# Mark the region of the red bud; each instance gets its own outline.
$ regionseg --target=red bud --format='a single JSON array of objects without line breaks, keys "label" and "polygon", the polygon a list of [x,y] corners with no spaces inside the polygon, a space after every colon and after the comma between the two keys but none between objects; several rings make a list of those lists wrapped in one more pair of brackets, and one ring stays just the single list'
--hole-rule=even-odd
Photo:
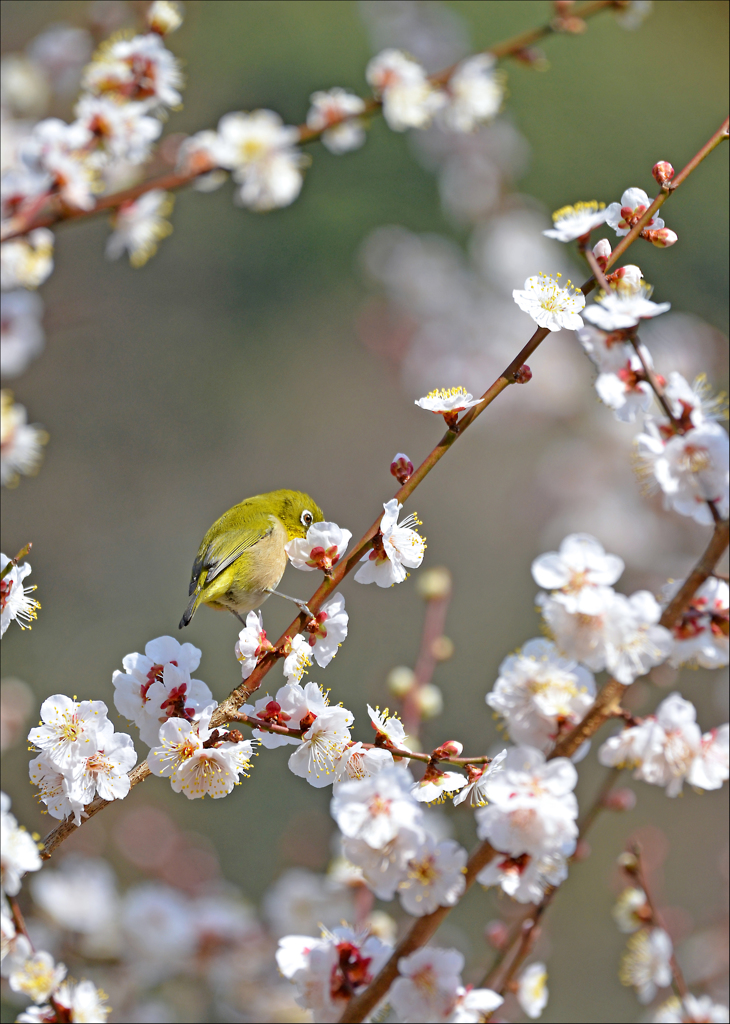
[{"label": "red bud", "polygon": [[520,384],[524,384],[528,382],[532,379],[532,372],[527,364],[523,364],[516,372],[514,375],[514,382]]},{"label": "red bud", "polygon": [[674,176],[675,171],[672,165],[666,161],[659,161],[653,166],[652,173],[656,181],[662,186],[671,181]]},{"label": "red bud", "polygon": [[398,481],[401,485],[405,484],[414,472],[414,465],[405,453],[397,453],[390,465],[390,472]]}]

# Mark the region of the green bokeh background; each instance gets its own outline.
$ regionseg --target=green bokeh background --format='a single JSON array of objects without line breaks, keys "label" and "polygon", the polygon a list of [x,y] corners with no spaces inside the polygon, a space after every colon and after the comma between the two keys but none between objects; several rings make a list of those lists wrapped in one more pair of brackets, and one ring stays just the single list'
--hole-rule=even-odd
[{"label": "green bokeh background", "polygon": [[[316,144],[302,195],[293,207],[261,216],[232,207],[230,185],[209,196],[186,191],[177,196],[173,235],[142,271],[104,261],[105,219],[61,226],[57,232],[56,271],[44,287],[48,349],[14,385],[16,396],[52,435],[42,470],[3,498],[2,550],[9,554],[33,540],[33,576],[43,608],[31,634],[11,628],[5,639],[4,675],[21,676],[41,698],[58,691],[112,702],[111,676],[125,654],[166,632],[176,636],[194,552],[209,522],[244,496],[283,486],[309,490],[333,520],[361,534],[394,490],[388,463],[397,449],[419,461],[439,436],[438,424],[413,407],[391,368],[361,347],[353,323],[367,292],[357,261],[357,248],[370,230],[388,222],[465,239],[441,214],[435,179],[413,159],[407,139],[375,121],[365,149],[338,159]],[[625,32],[608,13],[593,19],[583,36],[555,36],[543,44],[552,66],[544,74],[510,63],[508,112],[533,147],[531,166],[518,188],[552,209],[577,199],[617,199],[630,184],[654,191],[651,167],[660,158],[682,167],[725,117],[727,86],[727,3],[660,1],[640,32]],[[499,402],[424,483],[407,510],[417,509],[429,541],[426,563],[448,565],[456,583],[447,629],[457,652],[435,675],[446,696],[445,715],[427,727],[427,743],[458,735],[469,751],[487,749],[497,736],[483,699],[504,656],[539,630],[529,569],[545,514],[520,500],[527,480],[554,434],[542,424],[534,436],[503,427]],[[270,106],[293,124],[304,119],[310,92],[337,84],[362,93],[370,43],[354,2],[214,2],[188,2],[186,22],[168,44],[186,62],[185,108],[169,117],[169,132],[212,128],[226,111]],[[640,1009],[615,976],[623,941],[610,920],[612,864],[631,830],[656,822],[670,837],[663,897],[702,924],[714,920],[720,883],[718,854],[725,839],[724,793],[691,794],[673,804],[658,790],[637,784],[637,810],[599,821],[591,837],[592,857],[575,868],[549,917],[550,1000],[544,1021],[635,1020]],[[323,870],[329,853],[328,791],[316,791],[289,774],[282,752],[263,753],[251,778],[222,804],[186,801],[154,778],[130,797],[166,805],[181,825],[211,836],[228,878],[255,900],[285,866],[298,863]],[[639,259],[658,296],[726,330],[727,145],[714,154],[672,200],[665,217],[681,241],[666,252],[643,245]],[[423,612],[412,581],[388,591],[345,583],[351,635],[331,668],[310,673],[357,715],[356,738],[367,739],[365,703],[388,703],[383,679],[394,664],[414,662]],[[241,678],[231,652],[237,632],[233,618],[202,610],[184,635],[204,651],[199,674],[221,700]],[[448,2],[466,21],[477,49],[549,18],[549,3]],[[451,917],[437,940],[469,952],[468,982],[477,980],[490,954],[482,939],[483,924],[495,914],[495,898],[478,890]],[[85,3],[3,2],[3,49],[18,49],[52,20],[84,24]],[[23,743],[3,759],[17,817],[31,829],[46,830],[25,783],[27,756]],[[66,845],[113,854],[111,836],[121,805],[101,814]],[[708,674],[688,674],[681,688],[697,705],[704,729],[720,720]],[[580,768],[579,801],[589,801],[603,774],[591,755]],[[287,607],[269,600],[264,613],[268,633],[276,637],[292,618]],[[288,570],[282,587],[306,598],[314,578]],[[471,817],[453,814],[457,837],[470,848],[474,840]],[[669,551],[659,577],[675,570]],[[647,708],[654,708],[659,694],[647,692]],[[637,574],[625,586],[648,583]]]}]

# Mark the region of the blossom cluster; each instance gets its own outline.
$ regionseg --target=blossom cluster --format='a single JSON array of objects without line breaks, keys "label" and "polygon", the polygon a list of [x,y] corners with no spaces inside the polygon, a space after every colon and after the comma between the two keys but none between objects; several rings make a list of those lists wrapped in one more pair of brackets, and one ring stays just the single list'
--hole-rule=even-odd
[{"label": "blossom cluster", "polygon": [[137,757],[131,737],[123,733],[116,733],[107,716],[107,705],[101,701],[75,701],[61,693],[46,699],[41,706],[41,724],[29,731],[28,740],[40,753],[29,764],[30,779],[39,789],[39,797],[53,817],[61,819],[72,814],[76,823],[80,826],[84,808],[97,794],[104,800],[124,799],[130,791],[129,771],[135,765]]},{"label": "blossom cluster", "polygon": [[2,869],[1,920],[2,946],[2,973],[13,992],[31,999],[34,1004],[18,1016],[16,1020],[31,1022],[64,1020],[105,1022],[110,1011],[104,993],[88,980],[77,982],[68,979],[66,965],[56,962],[49,952],[34,949],[22,920],[15,912],[15,898],[20,890],[25,873],[38,871],[42,864],[37,843],[18,822],[10,810],[10,800],[4,792],[0,797],[2,850],[0,856]]}]

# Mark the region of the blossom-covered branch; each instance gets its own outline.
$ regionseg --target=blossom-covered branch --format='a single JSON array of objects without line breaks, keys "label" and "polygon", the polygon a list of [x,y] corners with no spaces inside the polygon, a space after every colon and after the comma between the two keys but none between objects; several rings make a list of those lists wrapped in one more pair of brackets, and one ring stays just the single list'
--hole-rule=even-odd
[{"label": "blossom-covered branch", "polygon": [[[509,385],[530,379],[523,370],[526,361],[551,331],[548,327],[538,327],[528,342],[486,392],[446,432],[436,446],[396,493],[393,502],[398,506],[411,494],[470,425]],[[214,729],[228,721],[259,687],[263,679],[277,661],[277,651],[305,628],[308,616],[302,611],[274,645],[270,645],[241,685],[212,711],[209,728]],[[625,685],[612,680],[601,691],[592,709],[581,724],[560,741],[553,755],[568,756],[618,709]],[[365,533],[350,554],[339,559],[307,604],[315,617],[327,599],[349,573],[355,569],[380,535],[382,513]],[[686,605],[712,570],[727,544],[727,524],[722,538],[722,524],[719,524],[706,554],[680,592],[686,595]],[[45,837],[43,857],[50,857],[59,844],[76,829],[72,818],[68,818]],[[716,132],[712,138],[689,163],[677,178],[682,182],[720,140]],[[605,269],[613,265],[621,252],[639,236],[640,231],[633,228],[607,259]],[[491,857],[491,848],[482,855],[477,851],[476,860],[470,861],[467,877],[471,882]],[[143,780],[151,773],[145,761],[133,769],[129,776],[132,787]],[[107,801],[97,796],[84,809],[84,821],[106,806]],[[579,290],[586,296],[596,285],[592,277]],[[427,936],[413,947],[423,944]]]},{"label": "blossom-covered branch", "polygon": [[[84,218],[129,205],[149,192],[162,193],[174,191],[220,169],[221,165],[213,154],[200,149],[185,168],[140,182],[128,188],[103,196],[83,206],[60,202],[55,193],[40,196],[29,208],[8,219],[2,227],[2,242],[24,236],[39,228],[48,228],[59,222]],[[479,52],[495,60],[513,56],[528,55],[530,46],[551,34],[576,31],[575,26],[607,8],[621,9],[629,6],[626,0],[592,0],[571,10],[570,19],[554,18],[549,22]],[[375,95],[365,100],[353,96],[358,101],[353,110],[337,109],[327,113],[321,125],[303,124],[292,130],[294,136],[291,141],[300,145],[320,140],[327,134],[354,123],[361,124],[363,120],[382,111],[384,103],[383,95]],[[445,86],[458,67],[455,65],[427,77],[429,82],[436,87]],[[51,210],[46,209],[49,201],[56,204]]]}]

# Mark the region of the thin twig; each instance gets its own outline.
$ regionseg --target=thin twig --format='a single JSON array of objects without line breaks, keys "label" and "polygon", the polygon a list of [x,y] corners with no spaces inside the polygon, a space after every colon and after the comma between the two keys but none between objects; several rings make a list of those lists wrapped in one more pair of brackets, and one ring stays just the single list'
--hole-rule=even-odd
[{"label": "thin twig", "polygon": [[[642,857],[642,850],[639,843],[633,843],[631,852],[637,860],[630,873],[634,876],[645,895],[647,904],[651,912],[652,924],[662,930],[667,931],[660,913],[652,896]],[[682,1000],[690,993],[674,952],[671,953],[670,962],[676,992]]]}]

